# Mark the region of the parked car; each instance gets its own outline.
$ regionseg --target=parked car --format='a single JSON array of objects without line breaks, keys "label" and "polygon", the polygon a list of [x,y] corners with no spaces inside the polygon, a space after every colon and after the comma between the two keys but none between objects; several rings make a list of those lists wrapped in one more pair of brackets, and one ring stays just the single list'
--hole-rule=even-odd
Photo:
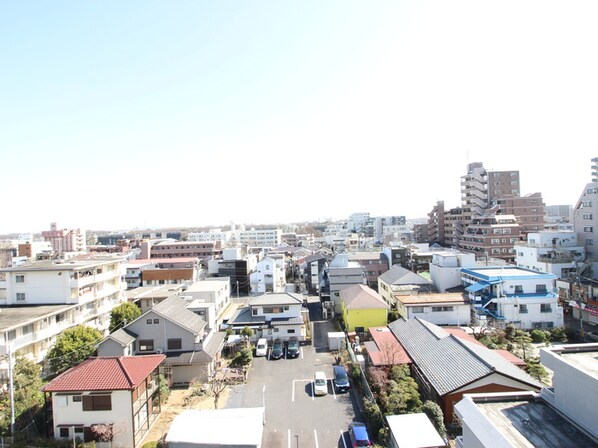
[{"label": "parked car", "polygon": [[327,380],[324,371],[316,371],[314,376],[313,389],[314,395],[318,396],[322,395],[326,395],[328,392]]},{"label": "parked car", "polygon": [[263,338],[259,338],[257,342],[255,352],[256,356],[266,356],[267,354],[268,346],[267,339]]},{"label": "parked car", "polygon": [[292,358],[298,357],[300,353],[300,346],[299,341],[297,337],[291,337],[288,342],[287,347],[287,357]]},{"label": "parked car", "polygon": [[349,433],[352,447],[363,447],[372,446],[373,444],[368,434],[366,425],[361,422],[353,422],[349,424]]},{"label": "parked car", "polygon": [[335,387],[337,391],[342,392],[346,391],[350,388],[350,384],[349,379],[346,368],[341,365],[336,365],[333,369],[334,376],[333,381]]},{"label": "parked car", "polygon": [[279,359],[283,356],[284,352],[284,347],[281,339],[277,338],[273,341],[270,357],[272,359]]}]

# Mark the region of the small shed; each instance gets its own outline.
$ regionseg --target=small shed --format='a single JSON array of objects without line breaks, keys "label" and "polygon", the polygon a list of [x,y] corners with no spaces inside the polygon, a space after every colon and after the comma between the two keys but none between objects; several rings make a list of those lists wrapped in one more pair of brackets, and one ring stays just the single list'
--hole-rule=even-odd
[{"label": "small shed", "polygon": [[187,410],[176,416],[170,427],[165,440],[169,448],[262,448],[262,443],[265,408],[258,407],[256,408],[241,408],[206,410],[199,410],[195,409]]},{"label": "small shed", "polygon": [[445,441],[439,434],[425,413],[416,413],[412,414],[405,414],[388,416],[386,417],[390,430],[390,447],[395,448],[441,448],[446,447]]},{"label": "small shed", "polygon": [[334,351],[339,351],[343,348],[345,348],[345,332],[328,332],[328,346],[329,350]]}]

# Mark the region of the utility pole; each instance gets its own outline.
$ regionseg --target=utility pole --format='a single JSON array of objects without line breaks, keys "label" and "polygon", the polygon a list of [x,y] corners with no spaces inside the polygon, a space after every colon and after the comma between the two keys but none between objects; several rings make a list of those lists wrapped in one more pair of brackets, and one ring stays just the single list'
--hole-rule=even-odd
[{"label": "utility pole", "polygon": [[583,322],[582,309],[583,303],[581,291],[581,286],[579,266],[577,262],[573,262],[575,263],[576,272],[577,300],[579,308],[579,314],[580,334],[580,338],[583,340],[585,336],[584,331]]},{"label": "utility pole", "polygon": [[8,367],[9,383],[10,405],[10,417],[11,415],[10,424],[10,433],[14,438],[15,422],[15,415],[14,394],[13,371],[13,356],[11,346],[9,342],[8,347]]}]

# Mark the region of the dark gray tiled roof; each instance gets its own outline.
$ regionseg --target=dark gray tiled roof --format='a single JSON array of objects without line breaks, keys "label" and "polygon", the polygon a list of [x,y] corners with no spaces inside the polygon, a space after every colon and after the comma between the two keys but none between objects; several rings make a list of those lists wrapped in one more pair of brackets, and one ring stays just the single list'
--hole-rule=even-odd
[{"label": "dark gray tiled roof", "polygon": [[165,364],[170,365],[201,364],[206,364],[212,361],[217,354],[222,349],[226,335],[224,332],[217,332],[212,335],[207,344],[206,343],[202,350],[198,351],[176,352],[170,352],[166,354]]},{"label": "dark gray tiled roof", "polygon": [[256,325],[265,324],[266,320],[263,316],[252,316],[251,309],[250,307],[246,307],[242,308],[239,308],[229,319],[227,323],[229,325]]},{"label": "dark gray tiled roof", "polygon": [[107,338],[110,338],[119,343],[123,346],[127,346],[136,339],[137,335],[130,331],[121,328],[110,334]]},{"label": "dark gray tiled roof", "polygon": [[206,326],[206,322],[196,314],[186,308],[186,302],[177,295],[173,295],[155,306],[147,312],[154,312],[189,330],[195,334],[199,334],[204,328]]},{"label": "dark gray tiled roof", "polygon": [[390,285],[429,285],[430,281],[422,276],[411,271],[397,264],[392,266],[392,268],[387,271],[379,276],[378,278]]},{"label": "dark gray tiled roof", "polygon": [[273,318],[270,322],[271,326],[297,325],[299,325],[303,324],[303,319],[300,317],[290,317],[288,318]]},{"label": "dark gray tiled roof", "polygon": [[542,386],[528,374],[508,361],[499,354],[485,347],[461,339],[442,330],[442,328],[418,318],[407,320],[399,319],[387,325],[403,346],[413,361],[434,388],[440,395],[444,395],[486,376],[496,373],[522,383],[522,387],[526,387],[530,390],[539,390]]},{"label": "dark gray tiled roof", "polygon": [[304,298],[302,294],[292,293],[288,293],[271,293],[258,295],[250,298],[249,303],[250,306],[277,305],[293,305],[302,304]]}]

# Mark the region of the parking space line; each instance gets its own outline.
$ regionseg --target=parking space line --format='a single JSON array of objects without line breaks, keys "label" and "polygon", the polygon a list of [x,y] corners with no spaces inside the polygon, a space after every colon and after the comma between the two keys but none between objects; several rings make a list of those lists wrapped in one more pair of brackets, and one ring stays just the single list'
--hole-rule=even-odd
[{"label": "parking space line", "polygon": [[332,391],[333,391],[333,395],[335,400],[337,399],[335,391],[334,383],[332,379],[330,380]]},{"label": "parking space line", "polygon": [[291,431],[292,430],[288,429],[288,448],[291,448]]},{"label": "parking space line", "polygon": [[[292,402],[294,402],[295,396],[295,386],[296,388],[295,382],[311,382],[313,381],[310,379],[301,379],[299,380],[292,380]],[[312,382],[312,398],[313,400],[313,384]]]},{"label": "parking space line", "polygon": [[347,445],[345,439],[344,434],[342,430],[339,430],[339,431],[343,444],[344,447],[347,448]]},{"label": "parking space line", "polygon": [[319,448],[318,440],[317,435],[316,429],[314,429],[315,445],[316,448]]}]

